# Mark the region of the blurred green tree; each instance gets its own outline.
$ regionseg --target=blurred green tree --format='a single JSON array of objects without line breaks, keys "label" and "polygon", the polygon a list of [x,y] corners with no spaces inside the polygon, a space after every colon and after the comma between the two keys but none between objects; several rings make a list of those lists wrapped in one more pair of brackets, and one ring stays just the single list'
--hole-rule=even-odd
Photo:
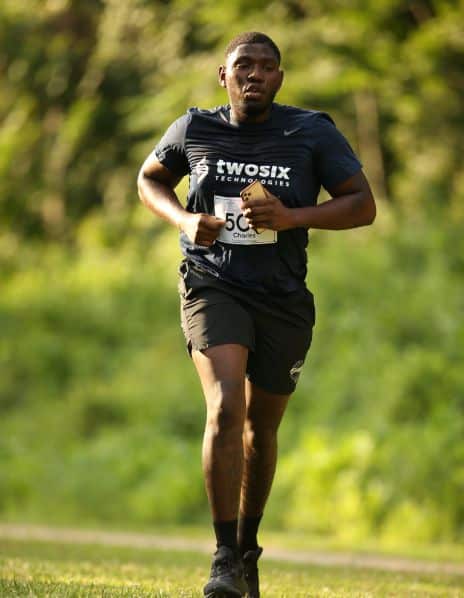
[{"label": "blurred green tree", "polygon": [[207,0],[192,4],[183,0],[147,2],[143,0],[69,0],[27,1],[5,0],[0,7],[0,216],[3,224],[22,237],[73,239],[75,224],[95,210],[123,231],[135,203],[135,176],[141,161],[169,122],[191,105],[210,106],[226,99],[215,81],[225,42],[240,30],[264,28],[282,47],[287,78],[279,100],[331,111],[358,150],[378,197],[387,197],[413,211],[439,207],[458,220],[463,216],[464,171],[461,158],[463,151],[464,60],[463,7],[461,2],[415,0],[410,2],[362,0],[336,1],[215,2]]}]

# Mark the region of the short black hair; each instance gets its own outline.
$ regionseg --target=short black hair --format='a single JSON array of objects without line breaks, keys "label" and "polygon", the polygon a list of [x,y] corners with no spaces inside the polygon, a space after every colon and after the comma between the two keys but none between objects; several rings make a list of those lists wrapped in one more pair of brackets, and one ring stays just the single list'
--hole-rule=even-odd
[{"label": "short black hair", "polygon": [[276,57],[279,64],[281,60],[281,54],[279,48],[271,38],[265,34],[260,32],[244,32],[233,38],[226,47],[225,53],[226,59],[239,45],[246,44],[266,44],[272,50]]}]

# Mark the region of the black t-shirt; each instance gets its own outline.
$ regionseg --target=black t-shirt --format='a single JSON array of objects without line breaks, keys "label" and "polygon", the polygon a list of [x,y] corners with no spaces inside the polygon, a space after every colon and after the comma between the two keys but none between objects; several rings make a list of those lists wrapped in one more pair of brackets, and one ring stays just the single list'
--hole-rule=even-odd
[{"label": "black t-shirt", "polygon": [[308,231],[302,227],[278,232],[267,230],[259,234],[248,227],[240,209],[240,191],[254,180],[258,180],[290,208],[316,205],[321,185],[328,190],[360,171],[361,165],[347,141],[327,114],[273,103],[270,119],[262,123],[233,125],[229,122],[230,106],[222,106],[209,110],[191,109],[171,125],[154,150],[155,157],[175,175],[189,175],[189,190],[186,208],[189,212],[215,214],[227,220],[215,244],[208,248],[191,243],[185,234],[180,235],[181,249],[186,259],[198,267],[229,283],[255,291],[283,294],[304,288],[306,273],[306,249],[308,242]]}]

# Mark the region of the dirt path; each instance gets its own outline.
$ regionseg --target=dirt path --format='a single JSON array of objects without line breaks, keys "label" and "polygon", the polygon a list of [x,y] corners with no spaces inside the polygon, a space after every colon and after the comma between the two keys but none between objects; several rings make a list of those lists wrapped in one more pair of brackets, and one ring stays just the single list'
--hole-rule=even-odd
[{"label": "dirt path", "polygon": [[[71,528],[58,528],[42,526],[0,523],[0,539],[25,540],[34,540],[76,544],[94,544],[138,548],[148,548],[211,553],[213,549],[212,543],[199,540],[179,537],[125,532],[112,532],[93,530],[82,530]],[[342,553],[334,553],[318,551],[299,551],[268,547],[265,552],[266,559],[322,566],[341,566],[384,570],[400,572],[437,573],[464,576],[464,564],[429,561],[374,555]]]}]

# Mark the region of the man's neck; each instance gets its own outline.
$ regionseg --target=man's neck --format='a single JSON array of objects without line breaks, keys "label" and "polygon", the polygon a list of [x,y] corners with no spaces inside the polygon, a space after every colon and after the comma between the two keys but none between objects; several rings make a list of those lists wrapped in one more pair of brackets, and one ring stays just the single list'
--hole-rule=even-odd
[{"label": "man's neck", "polygon": [[263,112],[256,114],[249,114],[238,110],[231,106],[230,111],[230,123],[234,125],[250,124],[254,124],[261,123],[267,121],[270,117],[272,109],[272,106],[271,106]]}]

